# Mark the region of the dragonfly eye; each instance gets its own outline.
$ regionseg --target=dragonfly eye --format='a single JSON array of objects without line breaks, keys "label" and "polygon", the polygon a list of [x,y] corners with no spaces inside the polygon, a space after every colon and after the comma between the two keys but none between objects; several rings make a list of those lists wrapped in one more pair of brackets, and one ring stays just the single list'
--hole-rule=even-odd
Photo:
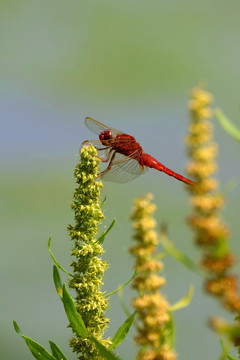
[{"label": "dragonfly eye", "polygon": [[112,132],[110,130],[106,130],[104,131],[99,135],[99,139],[102,140],[111,140],[112,138]]}]

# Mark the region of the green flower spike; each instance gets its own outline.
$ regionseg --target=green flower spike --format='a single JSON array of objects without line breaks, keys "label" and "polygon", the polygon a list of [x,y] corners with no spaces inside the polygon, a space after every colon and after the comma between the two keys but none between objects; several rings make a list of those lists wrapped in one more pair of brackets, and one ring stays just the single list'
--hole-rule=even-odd
[{"label": "green flower spike", "polygon": [[[103,283],[102,279],[105,271],[108,267],[107,263],[102,261],[100,257],[104,251],[100,243],[96,237],[99,225],[104,216],[101,210],[100,201],[100,190],[103,184],[95,179],[98,173],[100,160],[96,157],[97,153],[96,149],[92,145],[84,146],[81,150],[81,161],[75,168],[74,177],[76,178],[77,186],[74,193],[74,198],[72,206],[75,216],[75,226],[69,225],[68,228],[71,238],[74,242],[74,247],[71,254],[76,258],[71,264],[73,268],[74,276],[69,282],[69,287],[74,289],[76,293],[76,307],[86,327],[87,331],[91,334],[104,346],[109,347],[112,341],[101,338],[105,329],[109,321],[105,316],[105,312],[108,307],[108,300],[100,290]],[[78,337],[76,336],[70,340],[70,345],[78,355],[78,359],[84,360],[86,359],[97,360],[102,359],[95,346],[89,338]]]}]

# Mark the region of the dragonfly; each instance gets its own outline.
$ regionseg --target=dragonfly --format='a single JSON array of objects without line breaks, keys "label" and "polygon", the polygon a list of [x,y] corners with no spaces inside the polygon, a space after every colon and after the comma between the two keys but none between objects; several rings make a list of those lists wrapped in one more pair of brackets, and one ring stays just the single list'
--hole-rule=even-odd
[{"label": "dragonfly", "polygon": [[148,168],[153,168],[177,179],[178,180],[190,185],[194,185],[193,181],[179,174],[168,168],[151,156],[151,155],[144,152],[141,146],[134,137],[123,132],[103,124],[89,117],[86,117],[85,122],[86,126],[99,137],[99,140],[87,140],[83,142],[83,145],[91,144],[97,148],[99,157],[103,163],[108,163],[107,168],[97,175],[103,180],[112,181],[120,183],[125,183],[133,180],[148,170]]}]

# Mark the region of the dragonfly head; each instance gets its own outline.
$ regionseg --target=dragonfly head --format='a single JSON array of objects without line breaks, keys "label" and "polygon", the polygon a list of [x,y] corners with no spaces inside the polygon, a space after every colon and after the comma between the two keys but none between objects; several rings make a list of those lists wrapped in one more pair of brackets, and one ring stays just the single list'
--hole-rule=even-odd
[{"label": "dragonfly head", "polygon": [[112,131],[107,129],[107,130],[102,131],[99,136],[99,138],[102,144],[106,146],[110,145],[114,139],[114,137]]}]

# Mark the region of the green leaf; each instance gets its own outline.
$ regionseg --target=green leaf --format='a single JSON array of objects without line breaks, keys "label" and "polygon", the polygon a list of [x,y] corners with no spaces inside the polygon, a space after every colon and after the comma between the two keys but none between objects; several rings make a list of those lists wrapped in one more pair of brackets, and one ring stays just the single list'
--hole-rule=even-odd
[{"label": "green leaf", "polygon": [[63,288],[63,294],[62,299],[64,306],[65,311],[73,330],[79,337],[84,337],[84,338],[88,337],[88,333],[84,323],[80,315],[77,310],[76,306],[72,298],[68,292],[64,283]]},{"label": "green leaf", "polygon": [[[222,353],[219,358],[219,360],[226,360],[226,358],[230,359],[230,360],[238,360],[233,358],[231,359],[231,357],[229,354],[229,353],[231,346],[231,340],[229,339],[224,343],[223,339],[222,338],[218,339],[220,340],[220,344],[222,349]],[[230,358],[228,357],[230,356]]]},{"label": "green leaf", "polygon": [[119,299],[121,307],[126,316],[129,317],[131,313],[130,312],[125,303],[123,297],[123,292],[122,290],[124,289],[120,288],[118,294]]},{"label": "green leaf", "polygon": [[134,313],[130,315],[127,319],[120,327],[117,331],[113,338],[111,346],[108,348],[111,350],[115,349],[116,347],[120,345],[125,338],[128,333],[133,322],[136,314],[136,310]]},{"label": "green leaf", "polygon": [[50,236],[48,242],[48,250],[53,260],[57,267],[68,275],[72,277],[73,277],[73,275],[63,268],[56,259],[53,254],[50,247],[51,243],[52,236]]},{"label": "green leaf", "polygon": [[55,360],[57,359],[53,356],[43,347],[41,345],[30,338],[26,336],[21,333],[20,329],[15,321],[13,321],[14,328],[17,333],[24,339],[28,347],[35,359],[40,360]]},{"label": "green leaf", "polygon": [[90,338],[95,345],[101,356],[108,360],[120,360],[120,358],[102,344],[92,335],[90,335]]},{"label": "green leaf", "polygon": [[170,345],[171,349],[174,349],[175,345],[175,324],[174,319],[171,312],[169,312],[169,319],[167,323],[165,325],[165,330],[166,342]]},{"label": "green leaf", "polygon": [[103,232],[97,240],[98,243],[102,244],[104,241],[105,237],[107,234],[113,227],[116,221],[116,218],[114,218],[112,222],[106,231]]},{"label": "green leaf", "polygon": [[137,275],[138,274],[137,269],[132,276],[125,284],[120,286],[115,290],[105,295],[104,296],[104,297],[108,297],[112,295],[117,292],[118,292],[130,283],[132,279],[134,279]]},{"label": "green leaf", "polygon": [[191,285],[186,295],[181,299],[174,304],[175,305],[170,306],[169,310],[172,311],[172,312],[188,306],[190,303],[192,299],[193,295],[194,287]]},{"label": "green leaf", "polygon": [[159,261],[165,258],[168,254],[165,250],[164,252],[159,253],[156,255],[154,257],[155,260],[159,260]]},{"label": "green leaf", "polygon": [[215,112],[216,117],[219,123],[224,130],[233,137],[236,141],[240,142],[240,130],[226,117],[220,109],[216,109]]},{"label": "green leaf", "polygon": [[49,341],[49,342],[53,356],[58,360],[68,360],[66,356],[65,356],[57,345],[51,341]]},{"label": "green leaf", "polygon": [[202,272],[191,259],[175,247],[174,247],[173,243],[168,240],[166,236],[161,236],[160,241],[167,253],[173,257],[178,261],[184,265],[186,267],[199,275],[203,276],[203,274]]},{"label": "green leaf", "polygon": [[107,198],[106,195],[105,196],[100,206],[101,206],[102,208],[105,203]]},{"label": "green leaf", "polygon": [[63,292],[61,280],[59,272],[56,266],[54,264],[53,269],[53,278],[55,286],[58,296],[62,299],[62,292]]}]

